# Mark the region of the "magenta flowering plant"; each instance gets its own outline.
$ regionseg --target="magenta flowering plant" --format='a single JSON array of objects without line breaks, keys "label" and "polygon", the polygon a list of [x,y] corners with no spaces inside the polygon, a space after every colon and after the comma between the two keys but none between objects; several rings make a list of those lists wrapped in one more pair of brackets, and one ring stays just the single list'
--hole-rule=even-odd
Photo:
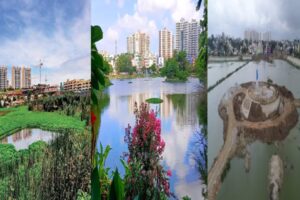
[{"label": "magenta flowering plant", "polygon": [[127,163],[130,173],[126,173],[125,178],[126,185],[125,183],[126,199],[133,199],[138,196],[141,199],[163,199],[170,196],[170,185],[168,176],[171,176],[171,172],[164,170],[160,163],[165,146],[165,143],[161,136],[161,122],[154,111],[150,109],[148,104],[142,103],[139,107],[135,103],[135,113],[136,119],[135,126],[132,128],[128,123],[128,127],[125,130],[125,141],[128,145],[128,152],[124,154],[127,159]]}]

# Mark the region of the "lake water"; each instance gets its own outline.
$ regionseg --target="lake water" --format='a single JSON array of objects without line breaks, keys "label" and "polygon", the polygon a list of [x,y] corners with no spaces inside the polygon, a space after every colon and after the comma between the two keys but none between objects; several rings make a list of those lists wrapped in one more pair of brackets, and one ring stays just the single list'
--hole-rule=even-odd
[{"label": "lake water", "polygon": [[185,83],[165,83],[163,78],[138,78],[140,79],[120,80],[112,80],[113,85],[108,88],[107,93],[110,97],[109,103],[101,115],[101,120],[100,135],[97,142],[98,150],[101,142],[104,147],[110,145],[112,149],[107,160],[106,165],[112,169],[119,168],[121,175],[124,175],[124,170],[120,162],[120,158],[124,152],[128,152],[127,145],[124,141],[125,129],[129,123],[133,126],[135,122],[134,109],[134,104],[136,101],[139,105],[148,98],[157,97],[163,99],[163,104],[151,104],[151,107],[158,112],[158,116],[161,120],[162,130],[162,137],[166,144],[163,156],[162,164],[166,170],[170,169],[172,173],[170,180],[171,192],[180,197],[187,195],[194,199],[202,199],[201,194],[202,183],[200,179],[200,175],[196,168],[195,162],[193,158],[193,146],[195,133],[200,130],[199,122],[197,112],[197,107],[199,99],[201,87],[198,79],[191,78]]},{"label": "lake water", "polygon": [[16,150],[26,149],[33,143],[37,141],[43,141],[48,142],[54,139],[55,135],[55,133],[38,129],[24,129],[22,130],[17,132],[9,136],[2,139],[1,142],[1,143],[12,144],[15,146]]},{"label": "lake water", "polygon": [[[285,164],[283,186],[280,195],[280,199],[296,200],[300,198],[299,182],[300,166],[300,135],[300,122],[291,130],[289,136],[281,143],[280,148],[276,148],[274,144],[265,144],[259,141],[255,142],[248,147],[251,157],[251,163],[250,172],[246,173],[244,167],[244,160],[236,157],[231,160],[230,164],[230,168],[222,184],[218,197],[218,199],[226,200],[239,199],[247,200],[260,199],[268,199],[268,165],[272,154],[277,153],[281,156]],[[275,60],[272,64],[264,62],[257,63],[252,61],[236,73],[235,73],[219,85],[209,92],[208,97],[208,169],[210,169],[211,165],[221,148],[223,143],[223,123],[218,113],[218,105],[224,93],[231,87],[238,84],[250,81],[255,81],[256,77],[256,67],[259,71],[259,80],[266,81],[269,77],[276,84],[285,86],[293,93],[295,98],[300,98],[300,71],[284,61],[280,60]],[[210,62],[208,72],[209,76],[223,77],[228,74],[228,67],[223,63],[211,64]],[[241,63],[235,63],[233,69],[241,65]],[[214,83],[209,81],[210,85]],[[213,74],[211,73],[213,68]]]}]

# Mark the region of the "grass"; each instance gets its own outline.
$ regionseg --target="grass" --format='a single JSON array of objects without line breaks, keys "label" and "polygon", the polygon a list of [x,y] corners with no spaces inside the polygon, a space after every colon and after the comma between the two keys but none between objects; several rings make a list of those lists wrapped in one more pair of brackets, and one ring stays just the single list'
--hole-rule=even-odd
[{"label": "grass", "polygon": [[0,111],[0,116],[3,116],[10,112],[11,111],[5,110],[7,111]]},{"label": "grass", "polygon": [[77,118],[68,116],[53,112],[40,112],[28,111],[28,106],[19,106],[21,107],[7,108],[0,109],[0,113],[5,113],[5,115],[0,116],[0,139],[3,137],[25,128],[38,128],[51,131],[59,132],[60,130],[69,129],[76,130],[80,132],[83,132],[85,128],[85,121],[81,121]]},{"label": "grass", "polygon": [[146,99],[146,102],[153,104],[159,104],[163,102],[163,100],[159,98],[148,98],[150,99]]}]

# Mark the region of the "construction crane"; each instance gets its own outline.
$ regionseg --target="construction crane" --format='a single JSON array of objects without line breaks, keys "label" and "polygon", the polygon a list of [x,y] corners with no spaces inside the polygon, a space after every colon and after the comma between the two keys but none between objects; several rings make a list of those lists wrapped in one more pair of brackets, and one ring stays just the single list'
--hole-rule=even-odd
[{"label": "construction crane", "polygon": [[41,59],[40,58],[39,66],[39,70],[40,78],[39,76],[40,80],[40,85],[41,83],[41,74],[43,63]]},{"label": "construction crane", "polygon": [[[42,58],[41,60],[40,58],[39,63],[38,65],[33,65],[33,67],[35,67],[39,68],[39,84],[42,84],[42,68],[44,64],[43,63]],[[46,82],[46,77],[45,80]]]}]

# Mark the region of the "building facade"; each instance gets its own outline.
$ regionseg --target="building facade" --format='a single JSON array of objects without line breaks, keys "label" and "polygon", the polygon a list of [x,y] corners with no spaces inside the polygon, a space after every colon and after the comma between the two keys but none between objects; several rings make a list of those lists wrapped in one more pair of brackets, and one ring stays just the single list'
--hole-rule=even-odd
[{"label": "building facade", "polygon": [[148,55],[150,51],[150,36],[145,33],[143,33],[139,31],[140,32],[135,33],[127,38],[127,52],[131,54],[137,54],[143,57],[149,56]]},{"label": "building facade", "polygon": [[252,42],[256,41],[260,41],[262,38],[262,37],[261,33],[257,32],[258,31],[247,29],[249,30],[245,30],[244,35],[244,39],[248,40],[249,41],[254,41]]},{"label": "building facade", "polygon": [[78,92],[87,91],[91,89],[91,81],[89,80],[79,79],[75,79],[73,80],[68,80],[65,82],[64,83],[63,87],[64,91],[69,91]]},{"label": "building facade", "polygon": [[31,68],[29,67],[22,67],[21,70],[21,88],[30,88],[31,86]]},{"label": "building facade", "polygon": [[173,57],[173,48],[174,50],[173,43],[173,37],[171,32],[165,28],[159,31],[159,57],[161,57],[165,60],[166,60]]},{"label": "building facade", "polygon": [[1,67],[0,68],[0,90],[4,90],[4,89],[8,88],[7,72],[7,67],[3,66]]},{"label": "building facade", "polygon": [[176,50],[179,51],[185,51],[187,55],[188,61],[192,62],[197,58],[199,50],[199,43],[200,25],[197,21],[193,19],[191,22],[189,22],[182,18],[180,21],[176,23]]},{"label": "building facade", "polygon": [[12,66],[12,80],[11,78],[12,84],[12,88],[15,89],[20,89],[21,87],[21,68],[19,67]]},{"label": "building facade", "polygon": [[268,31],[263,33],[263,39],[262,37],[263,40],[268,42],[271,41],[271,32]]}]

